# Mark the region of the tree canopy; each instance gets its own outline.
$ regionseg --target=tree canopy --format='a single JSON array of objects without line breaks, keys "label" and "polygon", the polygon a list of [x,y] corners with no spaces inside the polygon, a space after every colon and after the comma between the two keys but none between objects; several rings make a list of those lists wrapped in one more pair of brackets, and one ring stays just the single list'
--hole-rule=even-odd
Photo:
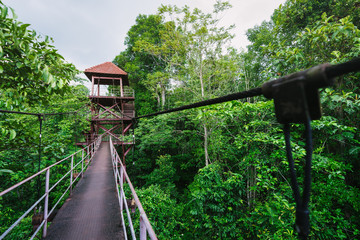
[{"label": "tree canopy", "polygon": [[30,24],[25,24],[18,21],[14,10],[6,6],[0,2],[0,8],[1,12],[0,19],[0,72],[2,80],[0,84],[1,89],[0,102],[0,107],[8,109],[19,108],[24,104],[34,104],[47,101],[50,95],[66,91],[68,84],[74,77],[77,71],[74,65],[65,62],[64,58],[60,55],[55,47],[51,44],[52,40],[47,36],[38,35],[34,30],[30,29]]}]

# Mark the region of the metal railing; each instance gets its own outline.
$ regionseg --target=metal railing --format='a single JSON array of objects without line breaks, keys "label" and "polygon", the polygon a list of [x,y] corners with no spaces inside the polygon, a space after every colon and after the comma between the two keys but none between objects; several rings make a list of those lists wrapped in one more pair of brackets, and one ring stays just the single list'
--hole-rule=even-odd
[{"label": "metal railing", "polygon": [[147,235],[153,240],[157,240],[157,237],[149,221],[140,201],[130,180],[126,172],[126,170],[112,142],[112,138],[110,136],[110,146],[112,161],[115,180],[116,184],[117,192],[120,208],[121,218],[124,232],[125,240],[128,240],[127,234],[124,217],[123,211],[124,205],[125,208],[131,233],[132,239],[136,239],[136,236],[132,220],[126,198],[124,190],[124,181],[125,179],[131,191],[135,204],[138,209],[140,213],[140,240],[146,240]]},{"label": "metal railing", "polygon": [[124,135],[120,133],[115,133],[111,132],[111,134],[107,132],[103,132],[105,133],[95,134],[84,134],[83,137],[78,141],[85,141],[84,144],[86,143],[87,140],[93,140],[99,138],[97,137],[101,137],[102,142],[109,142],[111,135],[115,140],[117,142],[121,142],[125,144],[134,144],[135,142],[135,136],[133,135]]},{"label": "metal railing", "polygon": [[120,88],[109,88],[110,85],[94,85],[94,87],[93,92],[90,92],[90,96],[95,96],[93,97],[99,96],[106,97],[104,96],[121,97],[133,97],[135,96],[135,92],[134,89],[130,88],[131,87],[123,86],[122,92]]},{"label": "metal railing", "polygon": [[134,97],[135,93],[135,91],[133,89],[127,88],[123,90],[123,96],[126,97]]},{"label": "metal railing", "polygon": [[[85,148],[80,150],[61,160],[47,167],[35,174],[5,190],[0,193],[0,197],[1,197],[17,188],[22,185],[45,173],[45,193],[29,208],[24,212],[22,216],[17,219],[5,232],[1,234],[0,239],[1,240],[17,226],[30,212],[44,200],[44,215],[43,219],[41,223],[34,232],[30,238],[30,239],[34,239],[43,226],[43,231],[42,236],[45,237],[47,233],[47,226],[48,218],[53,212],[57,206],[64,197],[68,191],[71,193],[74,184],[79,177],[82,176],[87,167],[90,163],[94,156],[101,142],[101,136]],[[70,160],[71,165],[70,170],[65,173],[54,185],[50,186],[50,170],[54,167],[66,161],[66,160]],[[61,181],[65,179],[69,174],[70,176],[69,185],[58,200],[50,210],[49,201],[49,197],[50,193]],[[80,168],[81,163],[81,171],[75,177],[74,171],[77,167]],[[81,156],[81,160],[75,164],[74,158],[78,157]]]},{"label": "metal railing", "polygon": [[108,92],[107,95],[109,96],[126,97],[134,97],[135,93],[134,89],[128,88],[124,88],[122,94],[120,90],[121,89],[111,88],[109,90],[108,88]]}]

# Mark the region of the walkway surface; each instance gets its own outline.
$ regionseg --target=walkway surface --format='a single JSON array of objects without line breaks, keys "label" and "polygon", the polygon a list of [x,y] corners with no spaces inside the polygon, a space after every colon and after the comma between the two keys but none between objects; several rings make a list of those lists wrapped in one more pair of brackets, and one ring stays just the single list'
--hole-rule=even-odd
[{"label": "walkway surface", "polygon": [[123,234],[121,226],[119,204],[117,199],[115,182],[113,174],[110,152],[109,143],[102,142],[93,160],[83,177],[78,183],[70,197],[61,208],[48,229],[48,234],[46,238],[51,240],[56,239],[76,240],[123,239]]}]

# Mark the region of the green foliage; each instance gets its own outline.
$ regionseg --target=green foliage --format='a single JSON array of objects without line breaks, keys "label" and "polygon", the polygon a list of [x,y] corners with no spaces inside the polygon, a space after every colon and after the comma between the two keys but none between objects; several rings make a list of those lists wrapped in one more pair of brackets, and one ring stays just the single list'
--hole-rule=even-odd
[{"label": "green foliage", "polygon": [[169,194],[172,196],[176,195],[176,187],[174,183],[174,181],[175,181],[179,180],[176,178],[176,169],[172,166],[174,165],[173,163],[170,155],[161,155],[156,161],[156,166],[157,164],[158,168],[156,168],[148,175],[148,179],[146,183],[146,185],[159,185],[165,193]]},{"label": "green foliage", "polygon": [[214,163],[200,170],[196,176],[193,183],[189,187],[191,198],[189,208],[190,217],[188,230],[193,237],[197,239],[228,239],[241,238],[241,228],[243,217],[247,212],[245,187],[246,183],[244,179],[240,174],[229,172],[224,172],[220,164]]},{"label": "green foliage", "polygon": [[[158,180],[162,181],[166,180],[168,172],[170,175],[167,184],[175,184],[181,192],[185,186],[191,182],[194,175],[199,167],[204,165],[198,162],[198,157],[194,158],[193,156],[203,156],[201,150],[201,138],[197,135],[196,126],[183,113],[178,114],[169,114],[147,119],[140,119],[135,130],[136,140],[136,149],[134,153],[133,167],[127,169],[132,177],[132,181],[142,186],[149,182],[149,184],[155,184]],[[174,174],[173,169],[176,169],[176,174]],[[151,177],[145,176],[149,174]]]},{"label": "green foliage", "polygon": [[[32,220],[31,216],[24,218],[21,222],[21,224],[15,227],[6,237],[6,239],[12,240],[21,239],[29,239],[32,234]],[[12,221],[14,218],[14,211],[8,208],[0,213],[4,214],[8,221],[3,222],[0,226],[0,232],[2,233],[7,230],[7,226],[11,225],[13,223]]]},{"label": "green foliage", "polygon": [[165,67],[160,59],[154,59],[151,55],[141,51],[136,51],[135,44],[138,41],[147,41],[154,44],[160,43],[160,32],[164,28],[162,18],[157,15],[139,15],[136,19],[136,24],[132,26],[128,32],[125,40],[126,50],[115,57],[114,62],[116,64],[128,73],[131,86],[136,91],[135,105],[137,114],[141,115],[153,112],[157,108],[156,100],[154,97],[154,93],[150,91],[147,85],[147,76],[155,72],[160,71]]},{"label": "green foliage", "polygon": [[[182,233],[183,235],[182,226],[182,206],[177,204],[175,200],[171,199],[169,194],[162,190],[162,188],[158,185],[152,185],[148,187],[136,190],[138,196],[142,204],[152,226],[159,239],[182,239]],[[134,225],[134,229],[140,229],[137,221]],[[138,219],[138,215],[133,219]]]},{"label": "green foliage", "polygon": [[350,0],[336,1],[332,0],[326,1],[316,0],[312,1],[304,0],[289,0],[275,10],[272,17],[272,21],[281,28],[282,33],[288,36],[292,34],[298,30],[298,29],[302,29],[311,24],[319,20],[324,12],[328,13],[328,15],[333,15],[337,19],[343,18],[349,15],[355,16],[354,23],[359,23],[359,15],[360,11],[356,0]]},{"label": "green foliage", "polygon": [[[143,51],[163,61],[166,65],[165,72],[172,78],[181,83],[181,88],[191,93],[189,97],[195,100],[210,97],[208,96],[220,94],[216,91],[221,89],[222,81],[229,77],[226,73],[227,66],[232,62],[226,59],[223,49],[227,46],[227,44],[233,37],[229,32],[234,26],[226,27],[218,27],[220,20],[219,15],[231,7],[230,3],[218,1],[214,6],[212,14],[206,14],[197,8],[192,10],[188,7],[179,8],[175,6],[162,6],[158,9],[159,15],[163,20],[172,19],[164,23],[165,30],[160,32],[161,43],[153,44],[145,39],[135,43],[137,51]],[[222,64],[224,60],[227,64]]]},{"label": "green foliage", "polygon": [[360,32],[356,26],[351,21],[350,16],[334,21],[333,16],[329,17],[324,12],[320,20],[300,30],[295,34],[295,38],[291,44],[285,41],[275,43],[271,43],[263,49],[271,56],[276,72],[289,73],[313,66],[320,63],[329,62],[335,63],[349,60],[359,55],[360,51],[359,42],[360,36]]},{"label": "green foliage", "polygon": [[340,160],[319,155],[314,155],[314,165],[313,163],[314,178],[312,204],[312,235],[327,238],[331,236],[337,239],[353,239],[360,236],[359,227],[359,215],[360,207],[358,199],[360,195],[359,189],[346,184],[345,180],[346,172],[350,166],[344,163]]},{"label": "green foliage", "polygon": [[[234,101],[205,108],[192,116],[183,127],[190,127],[190,123],[205,119],[217,126],[209,139],[215,147],[211,150],[216,157],[213,164],[201,169],[195,176],[185,198],[176,194],[179,185],[175,183],[176,188],[174,190],[175,170],[181,173],[177,167],[173,151],[181,146],[176,144],[178,140],[187,130],[173,131],[179,127],[173,118],[182,115],[167,115],[141,121],[137,130],[141,140],[138,147],[141,152],[152,150],[157,159],[146,178],[146,184],[158,183],[164,191],[180,200],[178,205],[184,207],[182,224],[177,223],[184,228],[183,239],[207,239],[211,238],[222,239],[265,239],[276,238],[297,239],[293,228],[295,212],[295,205],[288,178],[289,169],[285,156],[283,134],[279,126],[275,121],[272,102],[261,102],[251,103]],[[356,128],[343,125],[333,117],[327,116],[313,122],[315,141],[311,211],[312,237],[332,238],[332,236],[350,238],[357,236],[359,204],[356,200],[360,190],[347,184],[346,179],[353,166],[343,161],[340,155],[333,156],[332,146],[336,147],[338,140],[354,145],[358,144],[354,138]],[[302,183],[305,152],[303,134],[304,127],[300,125],[293,125],[292,144],[300,184]],[[151,158],[147,158],[148,165]],[[182,165],[191,164],[183,162]],[[326,101],[332,101],[325,97]]]},{"label": "green foliage", "polygon": [[0,3],[0,73],[3,80],[0,84],[1,91],[0,98],[0,108],[5,108],[9,109],[21,107],[25,103],[34,104],[40,101],[47,101],[50,95],[54,93],[64,93],[68,84],[73,78],[77,72],[73,65],[65,62],[63,58],[51,44],[51,39],[47,36],[43,38],[34,31],[29,29],[29,24],[24,24],[16,20],[17,17],[14,10]]},{"label": "green foliage", "polygon": [[[83,107],[88,103],[88,90],[83,86],[66,86],[67,91],[58,95],[53,93],[51,100],[47,101],[47,105],[30,106],[27,104],[23,103],[23,111],[39,113],[44,112],[49,113],[51,111],[56,113],[74,111],[83,108],[78,114],[46,116],[42,124],[42,141],[40,165],[40,170],[50,165],[63,158],[78,149],[74,147],[75,140],[81,140],[79,136],[88,128],[88,114]],[[39,152],[38,148],[39,140],[39,121],[36,115],[34,116],[0,113],[0,125],[5,134],[0,135],[0,191],[4,190],[9,187],[25,179],[38,171]],[[7,194],[2,198],[1,203],[0,218],[2,230],[7,229],[38,197],[38,188],[37,181],[31,181],[23,186],[19,187],[17,191]],[[9,239],[27,238],[32,231],[31,220],[31,214],[22,223],[10,233]],[[52,176],[50,184],[55,184],[69,168],[69,162],[55,169],[51,174]],[[54,204],[66,189],[64,180],[55,190],[51,196],[50,203]],[[39,194],[43,194],[44,184],[44,176],[40,176],[40,190]]]}]

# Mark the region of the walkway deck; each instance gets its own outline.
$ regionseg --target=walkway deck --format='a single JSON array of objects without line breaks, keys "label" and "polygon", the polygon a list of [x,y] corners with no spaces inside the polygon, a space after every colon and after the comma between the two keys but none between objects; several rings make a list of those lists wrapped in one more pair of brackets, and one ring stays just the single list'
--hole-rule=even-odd
[{"label": "walkway deck", "polygon": [[48,230],[47,240],[61,239],[72,240],[70,239],[79,240],[84,239],[88,240],[109,239],[124,239],[121,226],[119,204],[117,199],[115,182],[112,167],[110,154],[109,143],[102,142],[101,145],[88,169],[84,174],[84,178],[80,180],[70,197],[62,207],[51,224]]}]

